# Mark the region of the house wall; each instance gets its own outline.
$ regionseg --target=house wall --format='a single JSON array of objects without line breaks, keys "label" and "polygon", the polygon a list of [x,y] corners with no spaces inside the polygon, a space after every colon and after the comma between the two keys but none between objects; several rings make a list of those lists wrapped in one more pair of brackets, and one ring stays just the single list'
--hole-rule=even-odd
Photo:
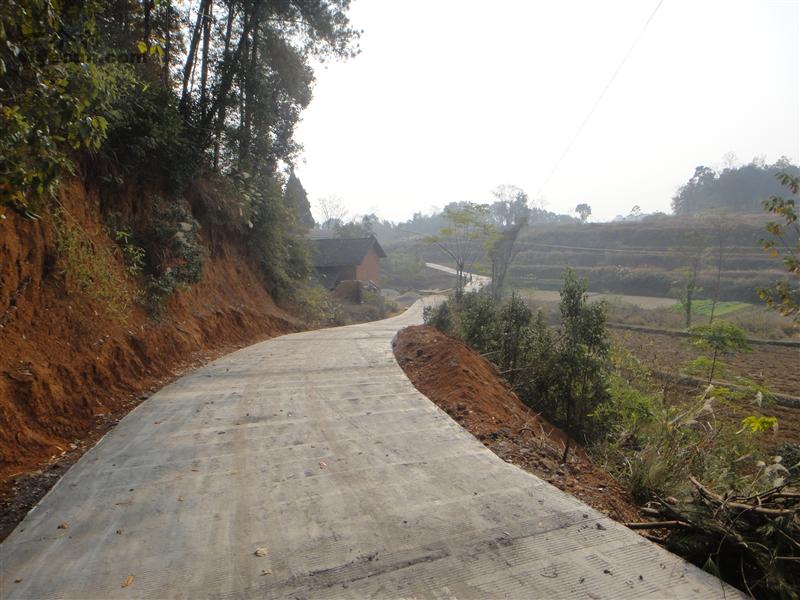
[{"label": "house wall", "polygon": [[356,271],[355,278],[361,281],[365,281],[370,280],[374,282],[377,282],[380,276],[380,266],[379,257],[373,246],[371,247],[368,252],[363,261],[357,266]]}]

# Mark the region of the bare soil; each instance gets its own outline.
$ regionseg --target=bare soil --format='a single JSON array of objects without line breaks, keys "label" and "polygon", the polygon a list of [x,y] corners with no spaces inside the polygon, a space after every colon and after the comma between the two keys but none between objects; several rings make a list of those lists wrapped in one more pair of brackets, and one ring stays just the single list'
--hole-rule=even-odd
[{"label": "bare soil", "polygon": [[580,446],[574,444],[567,464],[560,464],[567,436],[521,402],[511,388],[500,379],[494,366],[461,342],[427,326],[413,326],[400,331],[394,341],[394,350],[397,360],[417,389],[440,407],[502,459],[518,466],[578,498],[619,522],[640,521],[638,508],[625,488],[608,473],[594,464]]},{"label": "bare soil", "polygon": [[[800,396],[800,349],[792,347],[753,345],[752,352],[731,356],[724,356],[719,359],[731,367],[726,380],[738,375],[757,381],[773,391],[796,396]],[[662,334],[629,330],[611,329],[610,334],[613,343],[630,351],[651,369],[677,374],[687,362],[701,354],[686,338]],[[764,438],[766,446],[784,442],[800,443],[800,409],[772,404],[759,407],[752,404],[728,407],[729,417],[739,420],[755,413],[778,418],[778,431]],[[702,391],[700,387],[664,380],[665,391],[668,402],[683,402],[691,399]]]}]

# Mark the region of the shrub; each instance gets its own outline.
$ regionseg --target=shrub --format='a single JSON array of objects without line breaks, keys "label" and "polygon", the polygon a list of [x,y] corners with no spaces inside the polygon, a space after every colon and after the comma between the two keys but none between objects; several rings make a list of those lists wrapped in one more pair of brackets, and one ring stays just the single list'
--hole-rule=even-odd
[{"label": "shrub", "polygon": [[694,326],[689,329],[691,336],[691,343],[695,346],[711,353],[710,363],[707,374],[709,384],[713,379],[718,355],[732,354],[740,352],[745,352],[750,350],[743,331],[734,324],[720,320],[708,324]]},{"label": "shrub", "polygon": [[426,325],[429,325],[445,333],[450,334],[454,333],[454,319],[450,304],[450,301],[446,301],[434,306],[426,306],[423,310],[423,320]]},{"label": "shrub", "polygon": [[312,325],[327,326],[347,325],[347,317],[341,302],[320,285],[307,283],[296,285],[289,301],[296,306],[304,321]]},{"label": "shrub", "polygon": [[662,392],[650,381],[650,371],[634,356],[622,348],[613,348],[610,354],[612,368],[607,379],[607,398],[593,410],[591,416],[596,438],[602,440],[613,440],[618,444],[625,447],[637,447],[640,443],[640,430],[651,423],[656,414],[663,410]]},{"label": "shrub", "polygon": [[496,320],[497,316],[496,303],[488,291],[482,291],[463,294],[458,302],[459,322],[459,333],[464,342],[482,354],[493,351],[498,342],[497,337]]},{"label": "shrub", "polygon": [[205,256],[205,250],[199,238],[199,225],[182,201],[168,202],[158,197],[153,200],[150,227],[143,235],[142,244],[145,250],[148,276],[147,286],[148,304],[152,312],[159,313],[164,300],[177,290],[185,289],[189,285],[199,282],[202,276],[202,268]]},{"label": "shrub", "polygon": [[676,499],[660,502],[659,511],[663,517],[683,523],[683,527],[673,531],[666,539],[667,548],[749,593],[751,597],[795,599],[800,595],[800,570],[796,566],[800,556],[800,497],[786,488],[785,484],[779,484],[764,492],[720,495],[713,492],[695,480],[692,495],[680,500]]}]

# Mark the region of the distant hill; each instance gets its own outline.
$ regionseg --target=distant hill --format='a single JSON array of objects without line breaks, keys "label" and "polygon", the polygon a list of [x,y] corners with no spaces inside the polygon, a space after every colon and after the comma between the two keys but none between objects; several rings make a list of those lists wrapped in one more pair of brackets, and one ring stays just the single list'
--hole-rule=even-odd
[{"label": "distant hill", "polygon": [[724,169],[720,172],[705,166],[696,167],[694,175],[678,191],[672,201],[673,212],[680,217],[711,211],[721,211],[741,213],[763,213],[762,201],[774,195],[784,196],[788,193],[780,184],[776,176],[781,172],[794,176],[800,175],[800,169],[785,157],[781,157],[776,163],[769,165],[757,160],[742,166]]},{"label": "distant hill", "polygon": [[723,219],[691,219],[675,217],[646,218],[640,222],[628,222],[529,228],[525,230],[519,241],[519,252],[510,269],[510,281],[514,286],[544,289],[559,289],[563,269],[569,266],[588,279],[591,291],[658,296],[667,296],[682,276],[682,269],[687,266],[690,254],[701,253],[703,257],[699,279],[702,289],[701,296],[710,294],[716,283],[717,256],[720,232],[722,233],[723,255],[720,295],[722,299],[758,302],[755,287],[764,286],[782,276],[780,263],[761,249],[757,242],[766,235],[767,216],[728,216]]}]

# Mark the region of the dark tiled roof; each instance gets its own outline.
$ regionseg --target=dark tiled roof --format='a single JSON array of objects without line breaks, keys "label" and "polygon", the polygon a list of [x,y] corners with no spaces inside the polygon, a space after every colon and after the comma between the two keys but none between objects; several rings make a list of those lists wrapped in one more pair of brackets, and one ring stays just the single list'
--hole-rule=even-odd
[{"label": "dark tiled roof", "polygon": [[312,258],[314,266],[318,268],[332,267],[355,266],[361,264],[369,250],[373,245],[379,257],[383,258],[387,256],[374,236],[365,238],[342,238],[320,239],[311,240],[313,249]]}]

